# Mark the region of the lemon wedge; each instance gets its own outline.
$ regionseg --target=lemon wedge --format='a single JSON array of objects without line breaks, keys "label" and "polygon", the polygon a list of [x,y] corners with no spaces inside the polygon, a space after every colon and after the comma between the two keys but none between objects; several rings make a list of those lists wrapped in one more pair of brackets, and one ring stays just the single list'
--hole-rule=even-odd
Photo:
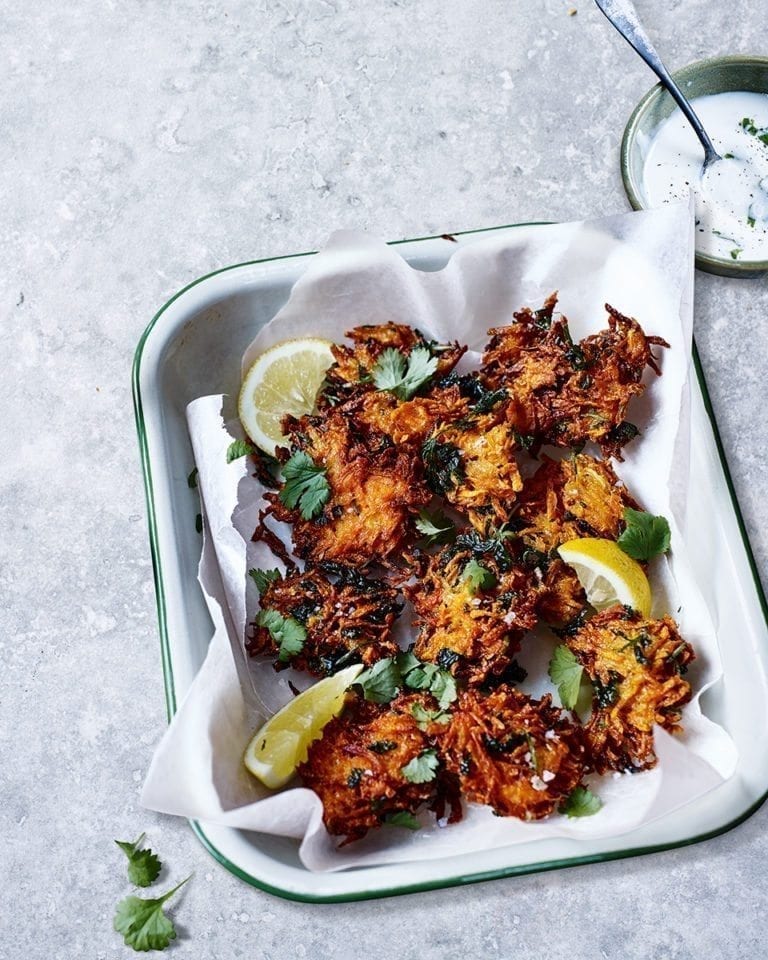
[{"label": "lemon wedge", "polygon": [[290,780],[299,764],[306,759],[310,743],[322,736],[324,726],[342,711],[346,691],[363,669],[363,665],[356,664],[318,682],[298,695],[267,721],[252,738],[244,754],[244,762],[247,769],[270,789],[281,788]]},{"label": "lemon wedge", "polygon": [[615,541],[596,538],[581,538],[566,542],[559,547],[558,552],[564,562],[573,568],[587,596],[589,603],[599,611],[617,603],[628,605],[646,617],[650,616],[652,599],[650,584],[640,564],[623,552]]},{"label": "lemon wedge", "polygon": [[253,442],[265,452],[273,455],[277,446],[285,443],[281,428],[282,417],[287,414],[298,417],[312,412],[326,372],[334,360],[330,341],[317,338],[300,338],[279,342],[259,356],[251,366],[243,380],[238,401],[238,413],[244,429]]}]

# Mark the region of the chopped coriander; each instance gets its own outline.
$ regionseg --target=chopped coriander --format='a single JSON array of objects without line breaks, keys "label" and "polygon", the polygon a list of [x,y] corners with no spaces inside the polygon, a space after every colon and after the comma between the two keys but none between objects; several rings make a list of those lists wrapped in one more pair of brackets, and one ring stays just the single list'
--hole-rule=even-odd
[{"label": "chopped coriander", "polygon": [[198,469],[196,466],[189,474],[187,478],[187,486],[191,489],[197,488],[197,483]]},{"label": "chopped coriander", "polygon": [[255,583],[260,595],[264,594],[271,583],[280,580],[282,575],[278,569],[274,568],[269,570],[253,569],[248,571],[249,575]]},{"label": "chopped coriander", "polygon": [[278,658],[280,662],[286,662],[293,656],[301,652],[307,637],[306,630],[298,621],[291,617],[285,617],[275,610],[265,609],[259,612],[256,619],[258,625],[267,629],[279,649]]},{"label": "chopped coriander", "polygon": [[602,807],[602,801],[586,787],[580,786],[575,788],[563,802],[559,805],[559,812],[570,818],[584,817],[596,814]]},{"label": "chopped coriander", "polygon": [[635,560],[646,561],[657,555],[665,553],[669,550],[671,536],[668,521],[662,516],[657,516],[630,508],[624,508],[625,529],[617,540],[618,545],[624,552]]},{"label": "chopped coriander", "polygon": [[330,495],[330,488],[327,481],[325,468],[315,464],[309,455],[302,451],[298,451],[291,456],[282,469],[284,485],[279,494],[279,498],[284,505],[290,509],[298,508],[303,519],[310,520],[316,517],[322,510]]},{"label": "chopped coriander", "polygon": [[749,227],[754,228],[755,226],[756,221],[754,217],[750,216],[747,217],[747,222]]},{"label": "chopped coriander", "polygon": [[411,812],[403,810],[387,814],[383,819],[383,823],[387,825],[401,827],[412,830],[416,830],[420,829],[421,825],[418,820]]},{"label": "chopped coriander", "polygon": [[556,647],[554,654],[549,664],[548,672],[551,680],[557,686],[562,705],[567,709],[574,709],[579,695],[583,668],[571,650],[565,645],[561,644]]},{"label": "chopped coriander", "polygon": [[394,660],[388,658],[379,661],[369,668],[363,671],[355,680],[355,684],[361,685],[365,699],[375,703],[388,703],[398,694],[401,686],[400,672]]},{"label": "chopped coriander", "polygon": [[425,546],[447,543],[454,539],[456,534],[455,524],[441,511],[430,513],[425,509],[421,509],[415,523],[416,528],[423,536]]},{"label": "chopped coriander", "polygon": [[372,371],[372,376],[377,389],[390,391],[401,400],[408,400],[426,383],[432,378],[437,370],[438,358],[432,356],[428,347],[418,346],[413,348],[407,359],[398,350],[391,348],[385,349],[378,359]]},{"label": "chopped coriander", "polygon": [[730,250],[730,255],[732,259],[737,260],[742,252],[743,252],[742,248],[734,248]]},{"label": "chopped coriander", "polygon": [[424,473],[427,484],[434,492],[443,495],[455,487],[464,478],[464,466],[461,451],[457,446],[451,443],[441,442],[434,438],[428,438],[423,444],[421,454],[425,469]]},{"label": "chopped coriander", "polygon": [[483,566],[473,557],[467,563],[464,568],[462,575],[462,579],[467,581],[471,592],[476,593],[480,590],[486,590],[491,588],[496,585],[497,581],[496,577],[493,572]]},{"label": "chopped coriander", "polygon": [[724,154],[723,155],[723,159],[733,159],[735,155],[729,152]]},{"label": "chopped coriander", "polygon": [[190,878],[186,879],[159,898],[145,899],[132,896],[127,897],[118,904],[113,923],[114,929],[123,935],[125,944],[140,952],[165,949],[177,935],[173,923],[164,915],[163,906]]},{"label": "chopped coriander", "polygon": [[143,832],[135,842],[114,841],[126,855],[128,859],[128,876],[131,883],[141,887],[147,887],[157,878],[161,870],[161,862],[151,849],[138,849],[146,836]]},{"label": "chopped coriander", "polygon": [[404,685],[410,689],[429,691],[437,700],[441,710],[446,709],[448,705],[456,699],[457,695],[456,683],[450,672],[433,663],[421,663],[411,652],[405,652],[397,657],[397,663]]},{"label": "chopped coriander", "polygon": [[429,782],[435,778],[439,764],[436,749],[429,749],[424,751],[414,758],[407,764],[401,768],[401,772],[405,779],[412,783],[419,784]]},{"label": "chopped coriander", "polygon": [[226,454],[226,461],[228,464],[244,456],[251,454],[255,452],[255,447],[249,441],[241,439],[236,439],[228,446]]}]

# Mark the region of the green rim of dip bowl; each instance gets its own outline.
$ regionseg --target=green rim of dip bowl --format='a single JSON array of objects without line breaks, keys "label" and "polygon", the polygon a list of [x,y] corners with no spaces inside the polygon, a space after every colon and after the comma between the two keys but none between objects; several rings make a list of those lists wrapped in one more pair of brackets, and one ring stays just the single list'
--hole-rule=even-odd
[{"label": "green rim of dip bowl", "polygon": [[[672,76],[689,99],[718,93],[746,91],[768,94],[768,57],[737,55],[718,57],[695,62],[675,72]],[[633,209],[638,210],[648,208],[643,183],[644,146],[653,130],[676,109],[676,104],[661,84],[656,84],[640,101],[629,118],[622,140],[620,161],[622,178],[627,196]],[[696,252],[696,268],[717,275],[742,278],[758,278],[768,274],[768,260],[754,261],[737,261]]]}]

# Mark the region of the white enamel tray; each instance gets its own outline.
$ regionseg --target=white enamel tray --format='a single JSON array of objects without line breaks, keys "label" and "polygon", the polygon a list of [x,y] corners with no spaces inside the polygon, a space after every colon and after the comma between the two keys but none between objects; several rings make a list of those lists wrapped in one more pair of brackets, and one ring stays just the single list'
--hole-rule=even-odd
[{"label": "white enamel tray", "polygon": [[[702,697],[705,712],[728,730],[739,750],[738,770],[730,780],[698,801],[618,838],[594,840],[553,839],[445,859],[362,868],[333,874],[312,874],[300,864],[295,841],[195,822],[191,825],[205,847],[225,868],[257,887],[287,898],[312,902],[354,900],[417,891],[654,852],[704,840],[734,827],[757,809],[768,795],[768,752],[764,747],[768,718],[768,612],[723,455],[696,353],[693,392],[690,509],[687,538],[690,556],[718,628],[725,678]],[[175,295],[150,322],[136,349],[133,374],[134,401],[145,484],[168,714],[172,716],[203,662],[213,629],[196,578],[201,543],[195,521],[199,507],[197,492],[186,485],[193,463],[184,414],[188,401],[205,394],[238,394],[240,356],[257,331],[282,307],[312,253],[234,265],[199,279]],[[427,270],[441,269],[459,244],[471,244],[486,232],[404,241],[398,251],[416,268]]]}]

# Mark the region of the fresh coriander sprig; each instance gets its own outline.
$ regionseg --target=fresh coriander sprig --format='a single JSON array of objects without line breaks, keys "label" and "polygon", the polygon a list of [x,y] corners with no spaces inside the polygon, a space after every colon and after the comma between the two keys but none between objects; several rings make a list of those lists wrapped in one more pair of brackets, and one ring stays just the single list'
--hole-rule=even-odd
[{"label": "fresh coriander sprig", "polygon": [[226,454],[226,462],[228,464],[244,456],[254,453],[256,448],[247,440],[237,439],[228,446]]},{"label": "fresh coriander sprig", "polygon": [[159,898],[147,899],[131,896],[126,897],[117,906],[113,924],[115,930],[123,935],[125,944],[138,952],[165,949],[177,935],[174,925],[163,912],[163,905],[190,879],[189,877]]},{"label": "fresh coriander sprig", "polygon": [[426,383],[434,376],[438,366],[438,358],[433,356],[427,347],[419,346],[413,348],[407,359],[398,350],[391,348],[384,350],[373,367],[372,376],[376,389],[390,391],[399,399],[404,401],[409,399]]},{"label": "fresh coriander sprig", "polygon": [[301,652],[307,637],[306,630],[300,623],[290,616],[285,617],[275,610],[269,609],[263,609],[258,614],[256,620],[258,625],[267,629],[273,639],[278,646],[278,658],[280,662],[287,662],[292,657]]},{"label": "fresh coriander sprig", "polygon": [[412,783],[419,784],[432,781],[436,776],[439,764],[436,749],[428,749],[423,751],[401,768],[401,772],[405,779]]},{"label": "fresh coriander sprig", "polygon": [[548,672],[551,680],[557,686],[562,705],[567,709],[574,709],[578,700],[583,668],[571,650],[565,645],[560,644],[555,650],[549,665]]},{"label": "fresh coriander sprig", "polygon": [[140,887],[147,887],[158,877],[162,866],[161,862],[151,849],[139,849],[146,835],[142,833],[134,843],[116,840],[115,842],[126,855],[128,859],[128,875],[130,882]]},{"label": "fresh coriander sprig", "polygon": [[386,658],[378,662],[358,675],[355,684],[361,686],[365,699],[375,703],[388,703],[399,693],[402,683],[401,675],[395,660],[391,658]]},{"label": "fresh coriander sprig", "polygon": [[470,591],[474,594],[481,590],[486,590],[491,588],[496,585],[497,581],[496,577],[492,571],[482,565],[473,557],[467,563],[464,568],[462,575],[462,579],[468,583]]},{"label": "fresh coriander sprig", "polygon": [[412,830],[416,830],[420,829],[421,825],[418,820],[411,812],[403,810],[390,813],[385,816],[383,822],[385,825],[401,827]]},{"label": "fresh coriander sprig", "polygon": [[253,580],[260,595],[264,594],[271,583],[280,580],[282,576],[278,568],[268,569],[269,570],[253,569],[248,571],[249,575]]},{"label": "fresh coriander sprig", "polygon": [[282,469],[284,485],[279,494],[280,501],[290,509],[298,508],[303,519],[310,520],[319,515],[330,496],[330,489],[324,467],[316,465],[307,452],[297,451],[284,465]]},{"label": "fresh coriander sprig", "polygon": [[456,531],[454,523],[440,510],[430,513],[425,509],[421,509],[415,522],[415,526],[418,532],[422,534],[424,546],[428,546],[447,543],[455,539]]},{"label": "fresh coriander sprig", "polygon": [[646,561],[657,555],[665,553],[669,550],[671,537],[669,523],[663,516],[654,516],[648,513],[630,508],[624,508],[625,529],[618,538],[617,543],[622,550],[635,560]]},{"label": "fresh coriander sprig", "polygon": [[575,788],[559,806],[559,812],[571,818],[575,818],[594,815],[601,809],[603,805],[601,800],[586,787],[580,786]]}]

